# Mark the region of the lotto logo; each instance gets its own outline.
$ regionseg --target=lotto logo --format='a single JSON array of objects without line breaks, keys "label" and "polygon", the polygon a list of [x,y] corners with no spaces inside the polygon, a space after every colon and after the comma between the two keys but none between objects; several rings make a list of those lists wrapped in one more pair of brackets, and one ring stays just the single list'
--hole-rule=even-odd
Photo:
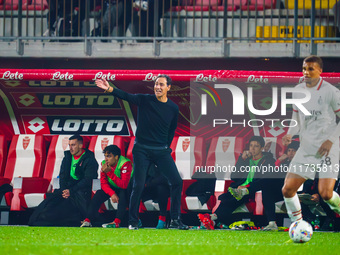
[{"label": "lotto logo", "polygon": [[26,106],[26,107],[31,105],[31,104],[35,103],[35,97],[29,94],[25,94],[19,97],[20,99],[20,101],[19,102],[25,106]]},{"label": "lotto logo", "polygon": [[44,124],[45,124],[45,120],[44,122],[41,118],[37,117],[36,118],[30,121],[29,122],[30,126],[28,126],[29,129],[35,133],[39,132],[40,130],[44,129],[43,123]]}]

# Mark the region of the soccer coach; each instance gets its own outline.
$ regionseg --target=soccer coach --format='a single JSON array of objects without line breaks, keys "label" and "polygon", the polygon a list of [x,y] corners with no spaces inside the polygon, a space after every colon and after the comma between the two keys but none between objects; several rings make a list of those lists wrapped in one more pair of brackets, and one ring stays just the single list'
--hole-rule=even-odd
[{"label": "soccer coach", "polygon": [[107,81],[103,79],[99,79],[95,82],[98,87],[105,90],[105,92],[110,93],[119,98],[127,101],[138,106],[138,111],[137,126],[135,142],[132,153],[133,153],[134,166],[133,187],[130,200],[129,215],[129,229],[138,229],[138,215],[141,196],[144,187],[148,169],[151,163],[155,164],[161,172],[168,180],[170,184],[171,210],[170,211],[171,221],[168,228],[187,230],[188,226],[184,225],[181,221],[180,216],[180,212],[182,185],[182,181],[174,161],[171,156],[171,152],[170,145],[173,139],[177,125],[179,110],[177,105],[166,96],[171,87],[172,81],[170,77],[163,74],[156,77],[154,88],[154,95],[144,94],[130,94],[116,88],[111,87]]}]

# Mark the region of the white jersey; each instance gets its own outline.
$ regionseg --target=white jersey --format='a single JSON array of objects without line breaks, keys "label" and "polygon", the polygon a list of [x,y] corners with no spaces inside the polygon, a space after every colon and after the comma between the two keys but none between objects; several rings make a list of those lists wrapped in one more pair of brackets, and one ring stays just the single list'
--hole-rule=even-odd
[{"label": "white jersey", "polygon": [[[337,125],[336,120],[336,112],[340,111],[340,91],[334,86],[320,78],[319,84],[311,88],[307,87],[305,83],[298,84],[295,88],[305,89],[309,91],[311,95],[311,99],[303,105],[311,115],[306,115],[298,108],[294,104],[293,111],[298,112],[300,129],[299,133],[300,137],[300,145],[308,155],[315,155],[323,142],[327,140],[334,131]],[[299,94],[295,96],[293,92],[293,98],[299,98]]]}]

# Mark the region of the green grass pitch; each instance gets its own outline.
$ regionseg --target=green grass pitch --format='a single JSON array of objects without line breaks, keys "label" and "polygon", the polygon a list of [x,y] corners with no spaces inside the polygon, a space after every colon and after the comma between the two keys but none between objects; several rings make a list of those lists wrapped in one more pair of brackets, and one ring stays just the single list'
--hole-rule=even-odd
[{"label": "green grass pitch", "polygon": [[186,231],[174,230],[163,230],[149,229],[129,230],[125,228],[115,229],[91,228],[72,228],[9,226],[2,226],[0,229],[0,253],[4,255],[17,254],[37,254],[52,255],[77,254],[81,255],[92,254],[110,254],[114,255],[119,254],[143,254],[150,255],[154,254],[158,255],[169,254],[193,254],[197,255],[214,254],[220,254],[227,255],[236,254],[240,255],[247,254],[297,254],[301,255],[306,254],[339,254],[340,250],[340,233],[325,233],[318,232],[314,234],[310,242],[303,244],[287,243],[289,237],[287,232],[236,231],[224,230],[209,231],[205,230],[190,230]]}]

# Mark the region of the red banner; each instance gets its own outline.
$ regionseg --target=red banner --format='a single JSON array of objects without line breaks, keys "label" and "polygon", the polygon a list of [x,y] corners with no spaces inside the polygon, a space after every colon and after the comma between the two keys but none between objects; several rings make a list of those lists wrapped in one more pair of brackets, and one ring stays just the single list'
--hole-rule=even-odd
[{"label": "red banner", "polygon": [[[242,79],[246,82],[251,83],[266,84],[281,83],[283,78],[286,83],[296,84],[302,76],[302,72],[279,72],[257,71],[244,71],[222,70],[192,70],[188,71],[178,70],[90,70],[68,69],[61,69],[57,70],[49,69],[0,69],[0,80],[13,81],[57,81],[61,82],[74,81],[94,81],[103,78],[109,81],[154,81],[158,74],[167,74],[175,81],[188,81],[193,80],[203,82],[213,82],[220,78],[226,78],[231,79],[233,78]],[[323,73],[322,76],[334,85],[340,83],[340,73]]]},{"label": "red banner", "polygon": [[[154,81],[158,74],[168,74],[174,81],[168,97],[179,106],[180,114],[177,131],[177,135],[194,135],[198,129],[195,124],[200,118],[199,111],[197,115],[195,107],[190,101],[190,81],[199,84],[213,84],[220,79],[226,79],[230,82],[236,81],[244,84],[243,93],[247,95],[246,87],[252,87],[254,91],[254,108],[259,109],[267,109],[272,103],[272,87],[298,84],[301,80],[302,72],[233,71],[229,70],[194,70],[190,71],[176,70],[86,70],[64,69],[57,70],[45,69],[0,69],[0,106],[2,110],[0,114],[0,134],[4,134],[9,138],[14,134],[68,134],[79,133],[87,135],[110,134],[129,136],[135,133],[136,107],[116,98],[110,94],[106,94],[95,86],[94,80],[104,78],[116,86],[130,93],[139,93],[152,94]],[[214,130],[207,126],[200,130],[209,138],[217,135],[240,136],[247,136],[253,132],[253,128],[245,128],[240,125],[231,127],[227,125],[221,125]],[[266,121],[264,127],[258,131],[265,136],[277,137],[286,132],[276,123],[269,125]],[[323,73],[322,78],[336,86],[340,86],[340,73]],[[217,107],[225,107],[234,100],[230,99],[223,101],[223,106],[217,100],[217,105],[209,106],[209,110],[213,110]],[[249,116],[246,112],[245,120],[256,119],[256,116]],[[272,117],[282,120],[282,117],[275,112]],[[230,124],[232,113],[224,117]],[[235,118],[233,120],[239,122],[243,120]],[[218,93],[224,93],[222,89]],[[256,125],[252,121],[251,126]]]}]

